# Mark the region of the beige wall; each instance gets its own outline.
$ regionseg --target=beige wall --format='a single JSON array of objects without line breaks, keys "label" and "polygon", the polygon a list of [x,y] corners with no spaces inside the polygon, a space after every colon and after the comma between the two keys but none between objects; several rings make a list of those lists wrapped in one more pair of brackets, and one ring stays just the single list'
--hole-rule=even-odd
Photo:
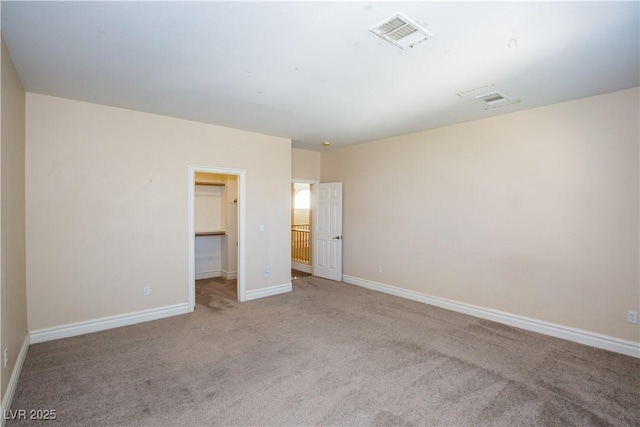
[{"label": "beige wall", "polygon": [[640,327],[626,322],[627,310],[639,310],[639,91],[633,89],[330,151],[322,153],[322,180],[344,182],[344,270],[345,274],[431,295],[639,342]]},{"label": "beige wall", "polygon": [[299,192],[304,190],[309,191],[309,196],[311,197],[310,190],[311,192],[311,184],[307,183],[302,183],[298,182],[293,184],[293,204],[294,206],[292,220],[292,224],[296,225],[301,224],[311,224],[311,210],[308,208],[300,208],[295,206],[295,200]]},{"label": "beige wall", "polygon": [[294,225],[303,224],[311,224],[310,209],[294,209],[293,222]]},{"label": "beige wall", "polygon": [[291,159],[292,163],[292,178],[297,179],[313,180],[320,181],[320,169],[321,153],[307,150],[292,148],[292,155]]},{"label": "beige wall", "polygon": [[3,397],[27,332],[26,282],[25,265],[25,113],[25,93],[3,39],[1,45],[1,149],[0,153],[1,165],[0,189],[1,223],[1,265],[1,299],[1,336],[0,361],[4,350],[8,349],[8,366],[1,365],[1,392]]},{"label": "beige wall", "polygon": [[[246,290],[252,290],[290,283],[289,234],[290,216],[291,140],[199,123],[47,96],[27,93],[26,174],[28,317],[30,331],[43,328],[187,302],[187,211],[189,179],[187,165],[246,169]],[[151,296],[143,297],[143,286],[151,286]],[[270,276],[264,277],[263,268],[271,268]],[[265,232],[259,232],[259,224],[265,224]]]}]

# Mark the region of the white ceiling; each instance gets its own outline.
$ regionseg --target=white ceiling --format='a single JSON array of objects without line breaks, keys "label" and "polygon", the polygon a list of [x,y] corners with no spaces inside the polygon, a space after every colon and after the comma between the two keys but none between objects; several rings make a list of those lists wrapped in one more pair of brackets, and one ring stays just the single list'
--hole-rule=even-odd
[{"label": "white ceiling", "polygon": [[[453,124],[633,87],[640,85],[640,2],[186,2],[2,2],[2,33],[27,91],[188,119],[289,138],[300,148],[322,150],[321,142],[330,141],[334,147]],[[433,34],[433,38],[403,51],[368,31],[369,27],[400,11]],[[497,90],[519,102],[490,110],[472,97]]]}]

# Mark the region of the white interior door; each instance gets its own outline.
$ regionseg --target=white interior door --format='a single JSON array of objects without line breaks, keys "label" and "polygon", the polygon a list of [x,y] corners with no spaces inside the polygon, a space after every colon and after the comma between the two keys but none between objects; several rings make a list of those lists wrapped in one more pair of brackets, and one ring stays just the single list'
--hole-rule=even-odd
[{"label": "white interior door", "polygon": [[316,185],[317,193],[314,226],[314,245],[313,252],[314,256],[313,271],[316,276],[338,281],[342,281],[342,183],[321,183]]}]

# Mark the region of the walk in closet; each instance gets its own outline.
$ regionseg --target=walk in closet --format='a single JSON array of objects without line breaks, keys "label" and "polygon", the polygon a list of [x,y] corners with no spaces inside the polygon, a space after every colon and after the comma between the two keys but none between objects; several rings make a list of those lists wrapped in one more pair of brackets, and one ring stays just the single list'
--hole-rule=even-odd
[{"label": "walk in closet", "polygon": [[226,279],[237,279],[237,238],[238,234],[237,187],[237,176],[206,173],[196,173],[195,182],[195,279],[202,279],[222,276]]}]

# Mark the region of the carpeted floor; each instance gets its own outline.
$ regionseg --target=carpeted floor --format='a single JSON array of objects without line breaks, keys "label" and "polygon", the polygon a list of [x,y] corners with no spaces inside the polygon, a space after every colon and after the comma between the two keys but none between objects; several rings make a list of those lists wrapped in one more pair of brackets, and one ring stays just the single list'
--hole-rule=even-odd
[{"label": "carpeted floor", "polygon": [[237,302],[237,280],[228,280],[221,277],[216,278],[196,280],[196,310],[199,308],[206,308],[214,311],[219,311],[233,307]]},{"label": "carpeted floor", "polygon": [[[213,299],[200,298],[195,313],[31,346],[29,350],[11,409],[56,409],[58,420],[47,425],[199,426],[212,425],[396,425],[493,426],[638,425],[640,418],[640,360],[521,330],[337,282],[307,276],[296,279],[291,293],[238,304],[230,295],[212,305]],[[8,421],[8,425],[25,425],[31,422]]]}]

